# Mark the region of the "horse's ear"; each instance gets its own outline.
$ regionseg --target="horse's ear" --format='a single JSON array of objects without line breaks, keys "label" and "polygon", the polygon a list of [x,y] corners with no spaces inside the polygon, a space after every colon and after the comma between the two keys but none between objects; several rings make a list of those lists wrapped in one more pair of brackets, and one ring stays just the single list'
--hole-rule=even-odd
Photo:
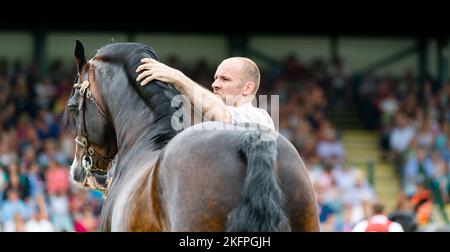
[{"label": "horse's ear", "polygon": [[75,52],[76,53],[74,53],[77,66],[78,73],[81,73],[82,68],[85,63],[86,63],[85,56],[84,47],[82,43],[77,39],[76,41]]}]

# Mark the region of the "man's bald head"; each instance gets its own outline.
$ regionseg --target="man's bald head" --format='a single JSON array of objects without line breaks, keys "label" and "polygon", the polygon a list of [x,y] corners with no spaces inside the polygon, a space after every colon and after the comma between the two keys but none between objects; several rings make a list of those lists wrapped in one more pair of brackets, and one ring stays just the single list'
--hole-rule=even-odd
[{"label": "man's bald head", "polygon": [[258,67],[255,62],[248,58],[242,57],[233,57],[226,59],[221,63],[227,63],[240,64],[241,67],[242,79],[245,83],[250,81],[254,83],[254,89],[252,93],[255,95],[259,87],[260,81],[260,72]]}]

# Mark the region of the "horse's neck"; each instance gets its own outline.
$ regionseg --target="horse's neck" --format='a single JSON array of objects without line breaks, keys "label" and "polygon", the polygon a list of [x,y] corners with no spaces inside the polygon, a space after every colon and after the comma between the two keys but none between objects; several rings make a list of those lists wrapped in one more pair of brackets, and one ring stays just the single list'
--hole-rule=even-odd
[{"label": "horse's neck", "polygon": [[143,145],[138,143],[128,151],[118,152],[115,170],[113,177],[113,181],[110,190],[102,212],[102,228],[105,230],[127,231],[132,215],[132,211],[135,205],[149,198],[141,198],[140,192],[146,191],[151,181],[151,173],[154,171],[155,165],[158,160],[161,150],[151,150],[147,148],[138,148]]},{"label": "horse's neck", "polygon": [[141,140],[137,140],[133,145],[124,147],[119,146],[119,151],[117,155],[118,165],[119,163],[118,169],[124,170],[131,171],[147,164],[151,163],[157,159],[161,150],[159,149],[153,149],[151,145],[149,145],[145,138],[141,138]]},{"label": "horse's neck", "polygon": [[[118,162],[121,164],[120,169],[132,170],[139,166],[136,162],[139,163],[141,159],[149,161],[157,159],[158,154],[173,137],[185,129],[197,123],[202,123],[201,112],[195,111],[188,100],[183,96],[177,96],[177,99],[182,98],[177,102],[165,103],[175,107],[182,102],[182,106],[176,110],[155,109],[155,111],[152,110],[143,103],[136,103],[137,107],[129,106],[114,106],[119,109],[114,111],[113,115],[118,147]],[[178,118],[182,113],[183,119],[179,125],[172,124],[171,121],[179,121]],[[132,92],[124,92],[125,95],[131,96]],[[154,121],[161,117],[165,117],[165,121],[162,120]],[[127,97],[130,99],[135,100],[140,98],[136,97]],[[125,120],[122,118],[129,118],[132,120]],[[152,104],[155,107],[161,104]],[[133,115],[131,117],[123,115]],[[157,114],[162,111],[163,114]],[[168,110],[172,112],[167,114]]]},{"label": "horse's neck", "polygon": [[134,119],[127,122],[130,126],[129,127],[125,126],[122,128],[122,132],[118,133],[117,149],[118,147],[117,159],[121,164],[125,164],[126,169],[131,169],[136,166],[135,162],[140,162],[141,159],[147,159],[157,154],[153,154],[158,152],[157,143],[154,139],[154,135],[152,132],[153,128],[151,124],[145,120],[138,120]]}]

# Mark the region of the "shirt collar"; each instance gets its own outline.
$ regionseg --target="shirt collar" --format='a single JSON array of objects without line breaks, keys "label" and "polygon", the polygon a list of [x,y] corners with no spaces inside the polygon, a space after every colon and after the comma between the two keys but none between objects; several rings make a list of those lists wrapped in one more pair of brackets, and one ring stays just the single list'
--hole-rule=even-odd
[{"label": "shirt collar", "polygon": [[253,107],[252,103],[250,102],[246,102],[248,103],[244,103],[237,107],[242,108],[249,108]]}]

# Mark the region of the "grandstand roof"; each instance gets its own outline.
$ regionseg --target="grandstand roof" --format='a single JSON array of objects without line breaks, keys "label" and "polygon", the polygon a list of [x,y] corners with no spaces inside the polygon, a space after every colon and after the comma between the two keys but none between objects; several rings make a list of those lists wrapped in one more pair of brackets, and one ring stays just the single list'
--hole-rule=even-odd
[{"label": "grandstand roof", "polygon": [[[79,6],[64,6],[64,10],[46,6],[40,2],[30,6],[30,12],[25,14],[19,14],[7,12],[0,16],[0,30],[46,30],[59,31],[82,30],[86,31],[111,30],[120,30],[132,32],[159,32],[212,33],[244,34],[251,33],[265,34],[334,35],[389,36],[432,36],[449,35],[450,31],[447,20],[446,8],[431,0],[420,4],[412,2],[372,1],[333,1],[328,3],[312,1],[308,2],[268,4],[255,2],[246,6],[240,5],[234,9],[232,3],[222,6],[216,3],[192,3],[192,1],[176,3],[171,1],[169,6],[154,5],[153,1],[147,5],[140,3],[124,3],[117,5],[106,3],[99,4],[90,2]],[[170,5],[179,5],[173,10]]]}]

